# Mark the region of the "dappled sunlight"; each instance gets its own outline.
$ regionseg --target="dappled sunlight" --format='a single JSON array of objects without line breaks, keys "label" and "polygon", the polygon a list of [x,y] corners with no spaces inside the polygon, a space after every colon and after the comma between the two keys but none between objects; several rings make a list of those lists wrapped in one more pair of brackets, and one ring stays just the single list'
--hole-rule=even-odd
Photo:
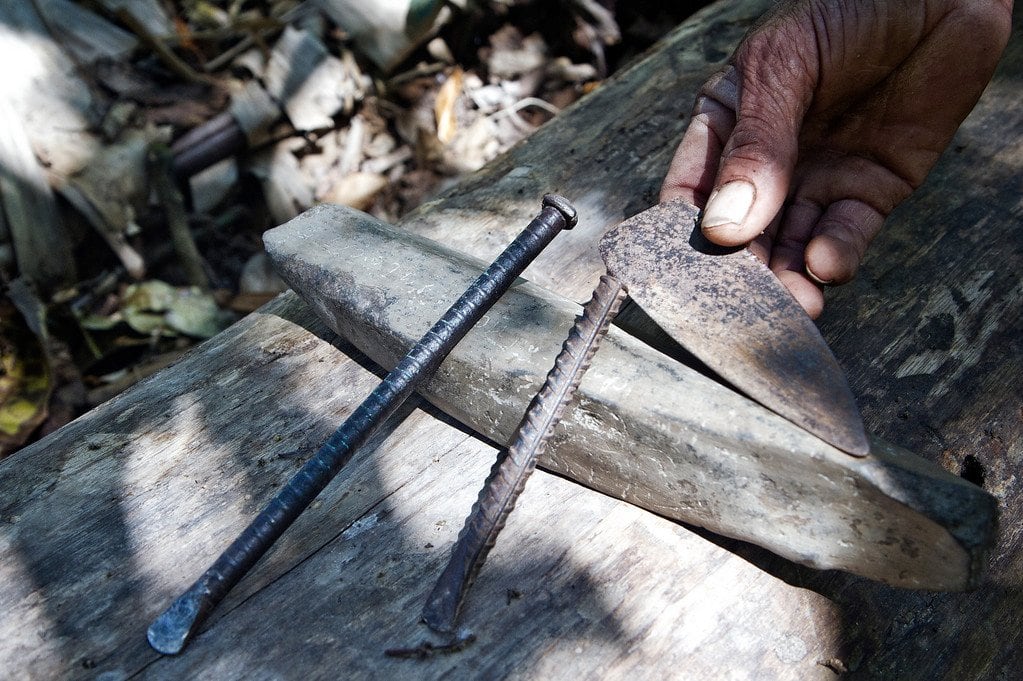
[{"label": "dappled sunlight", "polygon": [[[352,653],[350,671],[392,668],[399,671],[404,663],[379,657],[384,648],[413,644],[428,633],[419,625],[419,612],[431,582],[450,548],[448,543],[472,497],[476,480],[487,471],[493,448],[456,430],[453,441],[449,425],[416,409],[405,422],[389,430],[378,444],[370,447],[328,488],[307,515],[285,536],[268,561],[241,585],[251,596],[225,602],[215,628],[217,636],[199,635],[184,656],[162,659],[150,671],[157,674],[182,675],[189,669],[207,668],[205,660],[227,641],[242,637],[249,642],[244,655],[234,657],[240,670],[266,669],[266,658],[286,657],[300,636],[306,648],[329,647],[332,655]],[[510,610],[518,619],[530,611],[528,597],[541,583],[546,596],[559,593],[536,574],[528,578],[510,576],[522,570],[534,571],[566,552],[568,535],[548,543],[522,542],[513,529],[503,544],[531,557],[538,548],[537,559],[515,565],[489,564],[478,595],[504,607],[510,582],[527,595]],[[491,645],[497,645],[510,622],[494,617],[476,618],[475,609],[466,611],[466,623]],[[269,607],[275,610],[274,622],[283,616],[297,623],[285,636],[257,613]],[[592,515],[563,498],[564,523]],[[463,662],[458,656],[438,658],[430,674]],[[591,613],[593,621],[604,621],[608,614],[599,608]],[[531,649],[518,644],[518,656],[531,654]],[[303,558],[285,565],[281,555]],[[262,582],[257,594],[249,589],[253,581]],[[485,587],[493,578],[499,582],[492,590]],[[615,503],[593,496],[601,504]],[[281,600],[281,588],[291,595]],[[546,525],[536,528],[545,536]]]},{"label": "dappled sunlight", "polygon": [[0,80],[0,95],[7,99],[23,100],[29,97],[37,79],[43,78],[48,75],[48,67],[45,63],[39,46],[49,50],[54,41],[47,36],[28,33],[7,24],[0,24],[0,57],[6,65],[18,64],[18,69],[7,68],[4,78]]},{"label": "dappled sunlight", "polygon": [[[393,446],[386,439],[367,457],[368,465],[350,472],[342,487],[327,491],[323,504],[334,507],[328,518],[340,535],[282,573],[243,601],[227,609],[212,631],[197,638],[184,656],[162,659],[147,671],[161,677],[188,675],[218,663],[226,641],[244,639],[248,645],[228,651],[235,674],[267,669],[301,645],[307,656],[345,659],[348,674],[414,675],[430,679],[467,672],[500,677],[512,671],[542,677],[569,663],[583,675],[633,674],[685,665],[688,670],[710,672],[724,651],[755,657],[765,653],[754,644],[769,630],[773,642],[759,664],[764,669],[800,669],[802,679],[825,673],[818,660],[839,656],[837,614],[819,595],[793,588],[783,589],[793,600],[784,619],[778,620],[778,603],[761,603],[737,586],[776,580],[749,563],[731,560],[726,551],[668,521],[540,472],[533,477],[465,604],[460,623],[477,637],[464,652],[419,661],[385,658],[382,651],[438,639],[419,623],[420,611],[496,450],[474,438],[464,438],[453,447],[429,447],[431,416],[415,414],[394,432]],[[360,512],[332,500],[369,484],[385,494],[375,506]],[[297,623],[286,633],[275,624],[283,620]],[[272,609],[273,618],[259,616]]]},{"label": "dappled sunlight", "polygon": [[[387,649],[445,642],[420,623],[420,611],[498,450],[469,428],[498,435],[518,418],[535,374],[519,370],[493,349],[510,342],[510,321],[492,315],[478,330],[491,335],[485,370],[467,363],[451,392],[470,397],[477,421],[414,398],[389,420],[220,606],[182,656],[160,657],[145,642],[145,628],[170,601],[196,579],[377,383],[384,370],[329,331],[310,304],[289,293],[194,350],[174,366],[0,464],[0,623],[3,673],[13,676],[143,678],[345,676],[383,678],[833,678],[842,671],[869,678],[991,678],[1019,668],[1020,557],[1019,412],[1019,240],[1009,238],[1020,210],[1019,133],[1019,42],[1009,53],[1013,73],[997,77],[979,114],[908,209],[895,216],[857,281],[831,295],[823,329],[850,376],[870,430],[918,451],[927,461],[881,447],[855,460],[617,329],[607,338],[544,464],[571,477],[535,473],[466,601],[460,623],[477,637],[464,651],[417,660],[386,656]],[[560,191],[576,203],[582,223],[529,277],[574,300],[585,299],[603,268],[591,242],[607,226],[650,205],[695,88],[749,25],[749,2],[719,2],[636,70],[604,82],[594,97],[412,216],[406,228],[487,260],[536,213],[543,191]],[[963,576],[982,579],[991,517],[972,505],[988,498],[954,474],[969,474],[999,499],[1005,523],[991,554],[991,577],[972,593],[940,593],[900,589],[823,567],[851,570],[913,588],[920,573],[944,589]],[[508,299],[535,308],[533,321],[550,335],[517,347],[513,359],[528,364],[563,338],[574,307],[521,283]],[[382,256],[375,260],[417,308],[445,298],[445,266],[397,269]],[[32,63],[0,84],[0,96],[28,96],[41,66]],[[400,344],[376,332],[363,345],[384,357]],[[0,57],[17,64],[19,55],[2,52],[11,33],[0,25]],[[386,280],[367,304],[383,307]]]},{"label": "dappled sunlight", "polygon": [[7,66],[0,81],[0,97],[19,115],[39,156],[51,171],[64,178],[82,168],[99,149],[99,142],[87,133],[94,122],[90,120],[92,99],[87,86],[76,74],[74,65],[42,26],[30,3],[18,8],[21,3],[13,3],[4,11],[15,23],[0,23],[0,60]]},{"label": "dappled sunlight", "polygon": [[[240,483],[245,470],[236,459],[236,448],[229,443],[210,442],[204,435],[209,426],[206,416],[207,408],[192,391],[171,398],[162,417],[166,420],[158,425],[149,420],[125,449],[120,481],[122,502],[131,539],[132,555],[137,557],[136,571],[158,584],[172,576],[172,582],[186,586],[202,571],[210,553],[217,545],[229,542],[235,529],[247,520],[245,504],[239,504],[238,495],[251,496]],[[190,530],[202,523],[201,536],[194,536]],[[159,598],[168,598],[173,594],[168,590]]]}]

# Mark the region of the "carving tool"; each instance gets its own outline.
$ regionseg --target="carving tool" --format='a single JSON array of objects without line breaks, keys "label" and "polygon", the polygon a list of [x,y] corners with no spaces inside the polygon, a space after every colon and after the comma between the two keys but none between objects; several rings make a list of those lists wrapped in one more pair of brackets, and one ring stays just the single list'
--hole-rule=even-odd
[{"label": "carving tool", "polygon": [[561,230],[573,228],[577,219],[575,209],[562,197],[546,195],[540,213],[408,353],[354,412],[327,440],[316,453],[201,577],[157,618],[148,629],[147,638],[153,648],[164,654],[175,654],[181,651],[213,609],[336,475],[355,452],[412,393],[429,378],[451,350],[511,285],[526,267]]},{"label": "carving tool", "polygon": [[600,242],[600,251],[610,274],[603,276],[570,332],[544,384],[530,404],[509,448],[499,456],[457,539],[450,558],[427,601],[422,618],[436,632],[453,633],[461,603],[507,519],[624,298],[625,292],[664,330],[717,373],[756,400],[842,450],[861,457],[869,452],[869,443],[845,377],[819,332],[767,268],[746,249],[721,249],[704,240],[698,226],[699,209],[678,200],[646,210],[609,231]]},{"label": "carving tool", "polygon": [[[690,361],[666,333],[634,314],[643,310],[629,301],[622,309],[576,393],[576,406],[567,409],[540,465],[577,483],[666,517],[765,548],[786,559],[816,569],[842,570],[898,587],[939,591],[972,588],[981,583],[996,533],[997,502],[990,494],[930,461],[872,436],[869,455],[852,456],[745,396]],[[479,261],[343,206],[322,206],[264,235],[266,247],[276,269],[329,326],[383,367],[394,367],[425,327],[445,311],[435,292],[447,291],[453,298],[480,267]],[[495,305],[484,328],[465,337],[420,394],[447,414],[496,442],[509,443],[580,309],[578,305],[531,282],[515,286]],[[695,211],[674,229],[688,236],[695,227]],[[399,279],[388,273],[395,266],[406,268]],[[478,213],[483,225],[490,213]]]}]

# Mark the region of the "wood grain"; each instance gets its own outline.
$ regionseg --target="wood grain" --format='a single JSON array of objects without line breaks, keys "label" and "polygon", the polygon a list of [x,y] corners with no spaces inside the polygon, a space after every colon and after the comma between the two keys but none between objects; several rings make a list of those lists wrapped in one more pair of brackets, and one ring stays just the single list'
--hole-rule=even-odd
[{"label": "wood grain", "polygon": [[[348,470],[240,587],[183,657],[159,660],[143,640],[149,620],[200,572],[277,487],[365,394],[377,378],[360,354],[332,338],[307,307],[288,294],[137,388],[0,464],[0,668],[9,678],[314,678],[346,676],[390,678],[836,678],[833,670],[850,669],[854,679],[1015,678],[1023,659],[1019,614],[1023,609],[1023,534],[1019,533],[1023,470],[1023,358],[1020,291],[1023,154],[1023,24],[1017,15],[1016,32],[997,77],[922,191],[890,220],[855,282],[830,293],[822,328],[849,374],[870,430],[976,481],[999,498],[1004,519],[988,582],[973,593],[945,594],[899,590],[840,573],[809,570],[734,540],[693,530],[539,471],[531,482],[466,607],[478,642],[460,654],[418,662],[386,659],[382,648],[416,644],[424,634],[414,619],[495,452],[433,408],[422,407]],[[416,231],[438,235],[451,225],[451,244],[487,259],[505,243],[499,229],[519,229],[543,190],[570,194],[594,221],[590,234],[651,204],[697,82],[718,64],[766,3],[727,0],[696,17],[630,72],[617,77],[469,183],[416,215]],[[482,186],[498,182],[502,188],[481,205]],[[572,252],[583,258],[590,243],[581,235]]]}]

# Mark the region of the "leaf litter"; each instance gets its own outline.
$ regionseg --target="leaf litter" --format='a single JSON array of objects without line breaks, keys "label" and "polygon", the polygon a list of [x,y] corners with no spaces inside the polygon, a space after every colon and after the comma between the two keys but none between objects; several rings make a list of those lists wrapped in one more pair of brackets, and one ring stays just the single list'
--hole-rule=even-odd
[{"label": "leaf litter", "polygon": [[[704,3],[600,0],[168,0],[61,2],[4,4],[0,9],[0,56],[31,66],[4,84],[7,137],[0,141],[0,211],[0,439],[0,457],[59,426],[171,362],[202,338],[208,338],[285,289],[262,253],[261,233],[322,201],[349,205],[391,222],[503,153],[590,91]],[[26,220],[50,230],[48,240],[30,242],[19,228]],[[38,184],[11,177],[9,170],[27,165]]]}]

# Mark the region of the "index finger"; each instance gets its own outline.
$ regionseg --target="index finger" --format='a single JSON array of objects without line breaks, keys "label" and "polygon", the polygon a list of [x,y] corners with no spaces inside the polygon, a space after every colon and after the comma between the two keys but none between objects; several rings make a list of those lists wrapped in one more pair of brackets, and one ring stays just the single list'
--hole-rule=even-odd
[{"label": "index finger", "polygon": [[734,67],[730,66],[711,78],[703,87],[694,105],[690,122],[675,153],[661,188],[660,201],[665,201],[680,198],[702,208],[713,190],[724,146],[734,127],[738,93],[733,79],[727,77],[728,71]]}]

